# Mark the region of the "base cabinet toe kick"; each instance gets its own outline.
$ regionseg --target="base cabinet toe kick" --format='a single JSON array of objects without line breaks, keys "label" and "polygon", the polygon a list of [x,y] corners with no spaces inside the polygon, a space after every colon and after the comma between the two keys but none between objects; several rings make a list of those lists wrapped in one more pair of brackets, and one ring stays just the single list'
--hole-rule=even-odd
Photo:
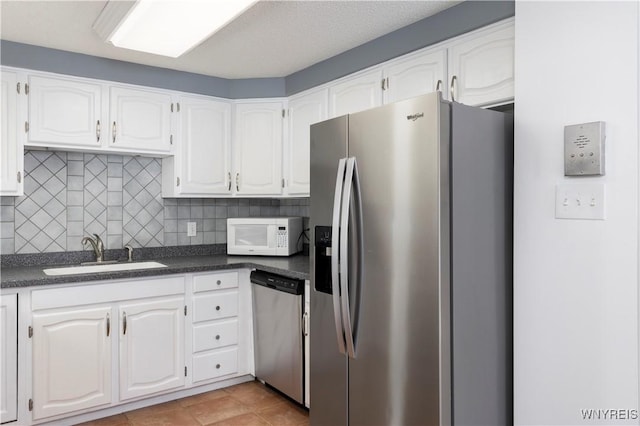
[{"label": "base cabinet toe kick", "polygon": [[253,325],[249,268],[120,280],[100,281],[2,290],[0,300],[0,352],[2,369],[0,419],[2,423],[23,425],[42,424],[70,425],[254,380]]}]

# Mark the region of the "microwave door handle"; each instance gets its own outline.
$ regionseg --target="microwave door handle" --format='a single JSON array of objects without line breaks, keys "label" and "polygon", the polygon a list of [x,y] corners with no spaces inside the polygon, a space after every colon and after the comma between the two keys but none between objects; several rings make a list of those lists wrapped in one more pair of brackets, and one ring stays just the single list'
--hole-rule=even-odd
[{"label": "microwave door handle", "polygon": [[346,348],[345,337],[341,312],[341,306],[339,282],[339,244],[341,235],[340,228],[340,210],[344,185],[346,163],[347,159],[343,158],[339,160],[337,171],[334,198],[332,222],[331,269],[332,301],[333,299],[334,319],[339,353],[346,354]]},{"label": "microwave door handle", "polygon": [[[355,156],[347,160],[345,176],[345,183],[342,198],[341,225],[340,224],[341,234],[339,254],[342,318],[348,356],[353,359],[356,357],[354,333],[351,317],[351,303],[349,291],[349,283],[351,268],[355,266],[356,278],[356,286],[361,287],[361,258],[363,246],[362,239],[362,214],[359,181]],[[357,266],[349,263],[349,222],[352,197],[355,205],[355,224],[357,253],[356,258]],[[354,291],[354,303],[358,303],[360,292],[359,288]],[[359,306],[353,311],[357,315]]]}]

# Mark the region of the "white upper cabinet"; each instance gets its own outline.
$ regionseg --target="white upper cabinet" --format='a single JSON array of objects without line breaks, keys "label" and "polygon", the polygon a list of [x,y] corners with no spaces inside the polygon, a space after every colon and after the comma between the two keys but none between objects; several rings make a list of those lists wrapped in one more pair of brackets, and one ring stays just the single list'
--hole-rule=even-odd
[{"label": "white upper cabinet", "polygon": [[384,69],[385,78],[384,85],[384,104],[402,100],[440,90],[446,95],[446,50],[445,48],[434,51],[423,51],[417,54],[409,55],[389,62]]},{"label": "white upper cabinet", "polygon": [[119,150],[130,150],[136,152],[170,152],[172,141],[170,124],[171,120],[171,97],[168,93],[156,92],[118,87],[110,87],[110,133],[109,146]]},{"label": "white upper cabinet", "polygon": [[449,51],[449,70],[450,78],[449,83],[452,88],[454,100],[464,104],[477,106],[492,105],[503,103],[513,100],[514,96],[514,29],[513,20],[489,28],[474,32],[457,40],[451,44]]},{"label": "white upper cabinet", "polygon": [[381,67],[373,70],[344,79],[334,84],[329,87],[329,115],[331,118],[347,114],[358,112],[378,106],[382,104],[382,81],[383,76]]},{"label": "white upper cabinet", "polygon": [[184,386],[185,377],[184,370],[184,296],[180,295],[159,300],[131,302],[120,306],[120,394],[121,401],[143,396]]},{"label": "white upper cabinet", "polygon": [[328,94],[327,89],[319,90],[293,97],[289,100],[288,129],[288,136],[285,148],[285,167],[286,171],[285,186],[287,194],[296,196],[309,195],[310,189],[310,125],[325,120],[328,116]]},{"label": "white upper cabinet", "polygon": [[24,81],[19,81],[17,73],[3,70],[1,74],[2,79],[0,112],[1,116],[0,138],[0,195],[18,196],[23,194],[23,138],[24,132],[19,126],[18,117],[19,108],[23,103],[18,101],[24,96]]},{"label": "white upper cabinet", "polygon": [[235,107],[234,121],[235,125],[233,161],[234,166],[233,186],[237,195],[278,195],[282,194],[282,158],[284,101],[267,101],[265,102],[237,103]]},{"label": "white upper cabinet", "polygon": [[93,149],[101,147],[103,139],[107,134],[103,117],[102,102],[102,85],[97,83],[90,83],[78,80],[35,76],[29,76],[29,109],[27,141],[29,145],[66,148],[86,148]]},{"label": "white upper cabinet", "polygon": [[231,106],[228,102],[193,96],[181,96],[176,106],[178,129],[175,140],[175,156],[163,158],[163,188],[163,197],[198,196],[227,195],[231,194]]}]

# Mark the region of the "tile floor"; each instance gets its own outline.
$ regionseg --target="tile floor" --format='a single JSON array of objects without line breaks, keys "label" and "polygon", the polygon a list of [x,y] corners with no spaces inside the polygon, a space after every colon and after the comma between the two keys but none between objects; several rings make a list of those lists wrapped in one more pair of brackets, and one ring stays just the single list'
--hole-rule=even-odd
[{"label": "tile floor", "polygon": [[227,426],[298,426],[309,425],[308,411],[258,382],[254,381],[222,389],[128,412],[82,424],[82,426],[168,425],[185,426],[200,426],[204,425]]}]

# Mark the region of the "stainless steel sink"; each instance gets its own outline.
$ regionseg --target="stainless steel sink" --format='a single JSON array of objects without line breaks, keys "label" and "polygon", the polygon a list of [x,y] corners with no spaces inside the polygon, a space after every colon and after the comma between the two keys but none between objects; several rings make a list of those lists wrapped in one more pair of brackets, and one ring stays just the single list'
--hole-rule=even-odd
[{"label": "stainless steel sink", "polygon": [[163,268],[167,266],[159,262],[149,261],[150,262],[119,263],[84,265],[67,267],[43,269],[43,272],[47,275],[51,276],[70,275],[106,272],[123,271],[159,268]]}]

